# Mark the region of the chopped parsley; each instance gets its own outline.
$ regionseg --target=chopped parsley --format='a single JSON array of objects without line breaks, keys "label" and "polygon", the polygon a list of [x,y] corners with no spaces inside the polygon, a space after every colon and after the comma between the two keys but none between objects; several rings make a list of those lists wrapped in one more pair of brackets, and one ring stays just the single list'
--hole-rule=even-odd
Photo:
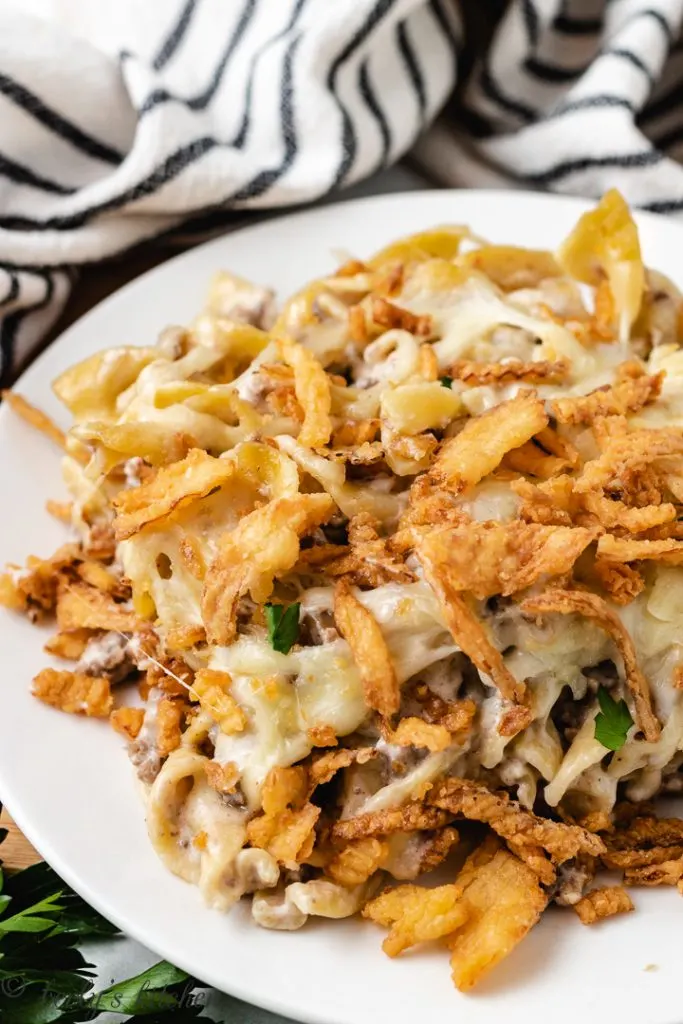
[{"label": "chopped parsley", "polygon": [[453,379],[452,377],[446,375],[441,377],[440,380],[441,385],[450,389],[452,387]]},{"label": "chopped parsley", "polygon": [[600,710],[595,719],[595,738],[609,750],[618,751],[626,741],[628,731],[634,723],[626,703],[623,699],[617,703],[602,685],[598,690],[597,696]]},{"label": "chopped parsley", "polygon": [[265,604],[265,614],[268,630],[268,640],[274,650],[287,655],[298,638],[299,630],[299,615],[300,605],[298,602],[286,607],[281,605]]}]

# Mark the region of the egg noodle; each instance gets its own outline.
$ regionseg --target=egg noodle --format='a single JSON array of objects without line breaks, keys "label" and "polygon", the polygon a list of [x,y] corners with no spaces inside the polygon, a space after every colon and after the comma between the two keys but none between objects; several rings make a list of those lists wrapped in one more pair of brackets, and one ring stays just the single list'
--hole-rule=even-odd
[{"label": "egg noodle", "polygon": [[[683,820],[656,818],[648,800],[683,786],[683,299],[669,279],[643,266],[636,227],[621,196],[610,191],[555,253],[484,243],[463,226],[438,227],[396,242],[368,260],[352,258],[275,309],[274,293],[222,272],[214,278],[203,313],[188,327],[166,327],[155,345],[102,351],[61,374],[53,388],[75,419],[66,436],[17,394],[5,394],[14,409],[64,447],[64,476],[73,501],[48,507],[76,533],[53,557],[10,568],[0,582],[0,601],[39,622],[54,615],[58,629],[45,648],[73,668],[45,668],[34,680],[34,695],[62,711],[106,718],[124,738],[145,791],[149,836],[163,862],[221,912],[248,895],[254,920],[266,928],[297,929],[312,915],[337,919],[359,913],[389,930],[383,948],[392,957],[418,942],[440,938],[450,950],[454,983],[465,992],[521,940],[551,901],[573,907],[586,924],[634,908],[626,888],[591,885],[600,867],[617,869],[631,885],[683,884]],[[417,886],[413,880],[439,866],[443,885]]]}]

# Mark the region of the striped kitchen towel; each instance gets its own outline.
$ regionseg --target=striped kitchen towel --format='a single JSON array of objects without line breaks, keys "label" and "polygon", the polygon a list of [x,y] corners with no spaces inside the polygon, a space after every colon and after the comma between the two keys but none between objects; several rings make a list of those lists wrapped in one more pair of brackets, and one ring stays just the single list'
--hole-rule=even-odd
[{"label": "striped kitchen towel", "polygon": [[454,82],[458,20],[449,0],[116,0],[115,4],[82,0],[3,0],[0,9],[0,342],[3,384],[9,380],[54,320],[69,294],[75,267],[113,255],[178,228],[214,227],[234,209],[277,207],[313,200],[356,181],[400,157],[444,104]]},{"label": "striped kitchen towel", "polygon": [[414,156],[442,184],[543,189],[596,197],[612,186],[620,189],[632,205],[662,213],[682,213],[683,204],[683,40],[681,36],[683,0],[515,0],[506,4],[496,0],[471,4],[463,0],[465,48],[460,64],[460,81],[445,116],[419,142]]},{"label": "striped kitchen towel", "polygon": [[413,155],[441,184],[513,184],[596,196],[615,184],[633,204],[663,212],[683,212],[683,0],[165,0],[94,3],[90,0],[2,0],[0,11],[0,352],[3,383],[9,379],[55,319],[69,292],[76,268],[171,232],[216,228],[238,210],[280,207],[323,197],[398,159],[442,110],[441,119],[420,137]]}]

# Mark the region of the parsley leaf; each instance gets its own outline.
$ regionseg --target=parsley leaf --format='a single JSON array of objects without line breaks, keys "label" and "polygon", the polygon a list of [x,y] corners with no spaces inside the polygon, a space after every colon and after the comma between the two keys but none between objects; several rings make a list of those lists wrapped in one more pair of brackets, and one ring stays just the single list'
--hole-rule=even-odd
[{"label": "parsley leaf", "polygon": [[297,602],[287,607],[281,605],[265,604],[265,614],[268,630],[268,640],[274,650],[284,654],[288,654],[298,637],[299,629],[299,617],[300,603]]},{"label": "parsley leaf", "polygon": [[595,738],[609,750],[617,751],[625,744],[628,731],[634,723],[626,703],[623,699],[617,703],[602,685],[598,690],[597,696],[600,710],[595,719]]},{"label": "parsley leaf", "polygon": [[107,1011],[119,1013],[148,1014],[152,1012],[177,1009],[181,1004],[182,989],[174,991],[175,987],[189,980],[188,974],[163,961],[138,975],[118,983],[95,995],[89,1003],[90,1008],[103,1012]]},{"label": "parsley leaf", "polygon": [[[206,992],[200,983],[172,965],[162,962],[137,976],[120,982],[100,992],[94,992],[95,971],[77,947],[82,939],[89,936],[108,937],[118,934],[118,930],[103,918],[65,885],[46,863],[41,863],[20,871],[2,871],[0,860],[0,1021],[4,1024],[75,1024],[96,1019],[109,1010],[125,1016],[127,1024],[194,1024],[218,1024],[212,1018],[200,1016],[206,1001]],[[0,843],[6,838],[0,830]]]},{"label": "parsley leaf", "polygon": [[20,911],[11,917],[0,920],[0,936],[4,933],[17,932],[38,933],[53,929],[55,925],[55,916],[65,908],[59,901],[61,897],[61,892],[57,892],[43,900],[24,910]]},{"label": "parsley leaf", "polygon": [[446,375],[441,377],[440,380],[441,385],[445,387],[450,389],[452,387],[453,379],[452,377]]}]

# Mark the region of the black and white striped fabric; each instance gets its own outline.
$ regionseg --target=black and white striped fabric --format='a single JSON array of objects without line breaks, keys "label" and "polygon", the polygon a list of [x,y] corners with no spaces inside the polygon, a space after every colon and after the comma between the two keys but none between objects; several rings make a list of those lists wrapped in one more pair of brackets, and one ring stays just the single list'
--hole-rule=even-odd
[{"label": "black and white striped fabric", "polygon": [[418,146],[419,160],[428,165],[443,184],[478,185],[517,185],[596,197],[611,187],[618,187],[633,205],[663,213],[683,212],[683,40],[680,35],[683,0],[515,0],[507,5],[483,54],[478,54],[468,81],[460,86],[447,121],[440,121]]},{"label": "black and white striped fabric", "polygon": [[443,105],[455,80],[457,16],[447,0],[117,0],[114,4],[80,0],[3,0],[0,7],[0,342],[5,382],[36,344],[67,298],[75,267],[110,256],[177,228],[216,226],[228,210],[285,206],[317,198],[362,178],[399,158]]},{"label": "black and white striped fabric", "polygon": [[413,155],[439,182],[460,185],[515,184],[595,196],[616,185],[633,204],[663,213],[683,213],[683,0],[165,0],[94,3],[90,0],[4,0],[0,5],[0,353],[5,383],[52,323],[64,303],[79,265],[119,254],[152,237],[227,224],[236,210],[273,208],[320,198],[367,176],[401,156],[446,104],[442,118],[419,139]]}]

